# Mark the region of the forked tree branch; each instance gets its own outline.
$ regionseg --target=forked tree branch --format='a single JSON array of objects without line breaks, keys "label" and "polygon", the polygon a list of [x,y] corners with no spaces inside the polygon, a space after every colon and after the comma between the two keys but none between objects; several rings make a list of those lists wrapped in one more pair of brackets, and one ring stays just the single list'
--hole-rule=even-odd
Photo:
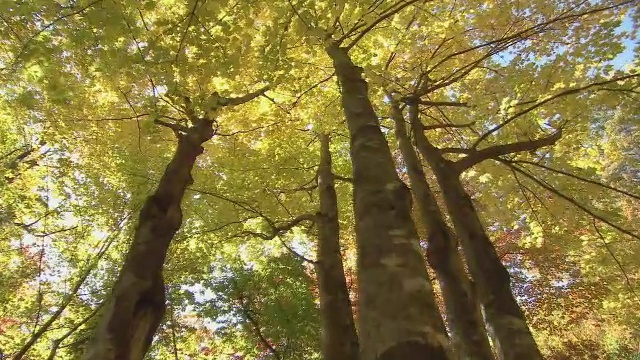
[{"label": "forked tree branch", "polygon": [[102,302],[97,306],[84,318],[71,327],[68,331],[58,338],[52,341],[50,352],[46,360],[54,360],[56,356],[58,350],[63,342],[70,336],[78,330],[81,326],[85,324],[95,316],[106,303],[107,302]]}]

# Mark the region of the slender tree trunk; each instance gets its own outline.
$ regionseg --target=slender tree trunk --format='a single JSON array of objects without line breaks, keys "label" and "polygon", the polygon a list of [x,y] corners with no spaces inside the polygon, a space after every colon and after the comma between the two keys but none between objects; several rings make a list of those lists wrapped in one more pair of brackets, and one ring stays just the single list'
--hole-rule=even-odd
[{"label": "slender tree trunk", "polygon": [[334,42],[327,42],[326,52],[331,57],[341,89],[342,104],[350,134],[351,142],[350,151],[353,167],[354,201],[358,255],[358,322],[362,360],[388,360],[449,359],[448,340],[441,317],[437,308],[420,246],[416,229],[411,216],[411,196],[407,187],[398,177],[388,144],[379,127],[378,118],[368,97],[368,87],[361,74],[362,70],[352,62],[346,49],[340,47]]},{"label": "slender tree trunk", "polygon": [[151,345],[154,334],[162,319],[165,309],[165,293],[162,270],[169,245],[182,222],[181,202],[187,187],[193,183],[191,172],[197,157],[203,152],[202,144],[213,137],[212,121],[201,119],[184,133],[180,136],[177,148],[160,181],[155,193],[147,198],[141,212],[133,240],[109,301],[97,327],[93,339],[85,353],[85,360],[142,360]]},{"label": "slender tree trunk", "polygon": [[321,153],[318,172],[318,185],[320,204],[320,210],[317,216],[318,240],[317,268],[320,297],[320,305],[322,324],[322,351],[324,359],[345,360],[359,360],[359,354],[358,339],[354,322],[348,288],[346,282],[340,248],[337,197],[334,184],[334,177],[331,167],[331,155],[329,147],[329,136],[320,133]]},{"label": "slender tree trunk", "polygon": [[473,290],[472,285],[465,272],[464,265],[457,248],[457,242],[445,220],[434,196],[426,180],[421,163],[407,135],[407,128],[403,113],[397,102],[392,101],[392,115],[395,125],[395,132],[399,148],[405,163],[413,192],[418,204],[423,223],[428,227],[428,242],[427,259],[435,272],[443,294],[449,328],[452,334],[452,342],[460,357],[464,359],[478,359],[489,360],[494,359],[491,347],[488,339],[478,301]]},{"label": "slender tree trunk", "polygon": [[425,136],[418,115],[416,104],[410,106],[410,116],[418,148],[436,176],[456,232],[460,239],[470,272],[477,287],[477,292],[484,309],[487,324],[495,335],[497,352],[506,360],[527,360],[542,359],[541,354],[527,325],[524,314],[514,298],[510,284],[510,275],[499,258],[469,197],[460,180],[460,172],[453,162],[444,158],[436,147],[432,145]]}]

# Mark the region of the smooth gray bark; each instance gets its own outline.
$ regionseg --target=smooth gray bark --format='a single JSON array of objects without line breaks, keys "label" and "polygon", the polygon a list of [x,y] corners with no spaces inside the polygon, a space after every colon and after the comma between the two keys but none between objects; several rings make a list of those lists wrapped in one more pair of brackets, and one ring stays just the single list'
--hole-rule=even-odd
[{"label": "smooth gray bark", "polygon": [[447,323],[451,332],[453,345],[461,359],[475,359],[490,360],[494,359],[477,298],[472,285],[465,271],[464,264],[458,251],[458,245],[452,231],[446,223],[436,199],[427,182],[421,163],[407,134],[406,122],[402,111],[398,103],[392,99],[391,105],[392,109],[391,116],[394,121],[396,138],[406,167],[412,190],[420,212],[421,218],[428,231],[428,241],[427,258],[436,275],[443,295],[447,316]]},{"label": "smooth gray bark", "polygon": [[419,119],[417,105],[413,103],[410,107],[410,120],[418,148],[435,175],[457,234],[460,239],[469,270],[477,288],[477,293],[484,310],[486,321],[496,341],[494,345],[502,359],[509,360],[540,360],[542,356],[528,327],[524,314],[514,298],[510,283],[510,276],[497,254],[471,201],[460,179],[460,170],[456,163],[444,158],[438,149],[430,143],[424,133],[422,124]]},{"label": "smooth gray bark", "polygon": [[340,247],[337,197],[334,182],[334,176],[331,169],[332,163],[328,135],[320,134],[321,151],[320,164],[318,171],[318,186],[320,205],[320,210],[317,215],[316,224],[318,228],[317,272],[320,297],[320,309],[322,324],[322,353],[324,359],[347,360],[359,360],[359,346],[348,289],[345,277]]},{"label": "smooth gray bark", "polygon": [[350,151],[353,168],[354,202],[356,225],[358,284],[358,314],[357,319],[363,360],[398,360],[449,359],[448,340],[441,317],[437,308],[415,226],[411,214],[411,196],[407,187],[398,177],[388,144],[379,127],[378,118],[368,97],[368,86],[362,75],[362,69],[356,66],[349,57],[348,51],[332,41],[327,41],[325,50],[332,60],[341,89],[342,104],[351,139]]}]

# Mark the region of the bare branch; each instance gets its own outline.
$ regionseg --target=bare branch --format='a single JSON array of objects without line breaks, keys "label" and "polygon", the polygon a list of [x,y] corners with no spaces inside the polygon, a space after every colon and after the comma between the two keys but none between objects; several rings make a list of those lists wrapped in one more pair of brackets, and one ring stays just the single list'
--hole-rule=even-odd
[{"label": "bare branch", "polygon": [[545,203],[530,189],[523,184],[520,180],[515,170],[511,169],[510,170],[512,173],[520,191],[523,197],[527,203],[529,208],[539,225],[542,227],[543,224],[538,215],[538,214],[534,208],[532,203],[527,194],[526,191],[529,191],[540,204],[543,207],[550,213],[549,209],[547,208]]},{"label": "bare branch", "polygon": [[93,258],[89,260],[86,266],[81,271],[79,277],[71,289],[64,297],[58,307],[51,315],[32,335],[13,357],[13,360],[20,360],[28,353],[31,348],[50,328],[59,318],[71,303],[83,285],[104,255],[123,230],[123,226],[125,222],[132,214],[128,214],[127,216],[123,217],[117,225],[117,231],[112,232],[104,241],[101,247]]},{"label": "bare branch", "polygon": [[245,235],[258,237],[265,240],[271,240],[277,237],[280,242],[290,253],[304,261],[315,265],[318,262],[305,257],[294,250],[281,239],[279,237],[280,234],[290,230],[302,223],[306,221],[315,222],[316,216],[312,214],[303,214],[287,222],[279,224],[275,224],[271,219],[263,215],[261,216],[271,228],[271,232],[269,234],[247,230],[243,231],[236,235]]},{"label": "bare branch", "polygon": [[132,116],[115,117],[109,118],[89,119],[86,120],[89,121],[100,122],[103,121],[113,121],[132,120],[136,120],[140,118],[145,117],[151,115],[148,113],[141,113],[143,114],[139,114]]},{"label": "bare branch", "polygon": [[324,78],[301,93],[296,97],[296,99],[291,105],[292,108],[296,106],[301,99],[308,93],[322,84],[332,79],[336,72],[332,72],[330,75]]},{"label": "bare branch", "polygon": [[194,18],[196,14],[196,12],[199,2],[199,0],[195,0],[194,4],[188,15],[188,18],[186,27],[180,38],[178,49],[177,48],[175,59],[174,61],[177,65],[179,58],[180,54],[189,29]]},{"label": "bare branch", "polygon": [[276,189],[275,191],[279,193],[293,193],[301,191],[310,192],[318,187],[317,180],[317,175],[314,177],[297,187],[288,189]]},{"label": "bare branch", "polygon": [[263,130],[273,126],[278,125],[281,123],[279,122],[276,122],[269,124],[255,127],[250,129],[237,130],[230,133],[217,133],[217,136],[229,137],[241,134],[245,134],[260,130]]},{"label": "bare branch", "polygon": [[81,327],[81,326],[85,324],[95,316],[105,304],[107,302],[102,302],[97,306],[84,318],[71,327],[69,330],[60,337],[52,341],[50,352],[46,360],[54,360],[56,355],[57,351],[64,340],[65,340]]}]

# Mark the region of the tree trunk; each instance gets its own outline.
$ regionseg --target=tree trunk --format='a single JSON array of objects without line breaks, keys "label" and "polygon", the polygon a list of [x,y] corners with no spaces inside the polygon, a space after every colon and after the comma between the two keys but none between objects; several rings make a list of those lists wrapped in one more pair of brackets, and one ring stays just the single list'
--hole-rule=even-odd
[{"label": "tree trunk", "polygon": [[345,277],[340,248],[337,197],[334,185],[334,178],[331,167],[331,155],[329,147],[329,137],[324,134],[320,134],[321,150],[320,165],[318,171],[318,185],[320,204],[320,211],[317,216],[318,238],[317,270],[320,296],[320,307],[322,323],[322,351],[324,359],[347,360],[359,360],[359,351],[358,340],[352,312],[351,303]]},{"label": "tree trunk", "polygon": [[345,49],[330,40],[325,48],[333,63],[341,89],[342,104],[349,130],[351,142],[350,151],[353,167],[354,201],[358,255],[358,322],[362,360],[396,360],[448,359],[448,341],[442,320],[437,308],[415,226],[411,217],[411,196],[407,187],[398,177],[388,144],[379,127],[378,118],[368,97],[368,87],[361,74],[362,69],[354,65]]},{"label": "tree trunk", "polygon": [[410,106],[410,117],[418,148],[436,176],[456,232],[462,243],[463,249],[471,275],[477,287],[477,292],[484,309],[486,320],[497,340],[495,344],[498,353],[506,360],[536,360],[543,358],[527,325],[525,317],[515,299],[511,290],[509,273],[500,260],[469,197],[460,180],[460,172],[453,162],[444,158],[436,147],[432,145],[425,136],[418,115],[416,104]]},{"label": "tree trunk", "polygon": [[429,263],[435,272],[443,294],[446,311],[446,320],[452,335],[452,341],[461,359],[477,359],[490,360],[494,359],[491,347],[488,339],[478,301],[473,290],[472,285],[465,272],[464,265],[457,248],[458,244],[445,220],[434,196],[426,180],[421,163],[408,137],[406,124],[402,111],[396,101],[392,101],[392,118],[395,124],[395,132],[399,148],[406,166],[413,193],[417,201],[422,219],[428,230],[428,241],[427,258]]},{"label": "tree trunk", "polygon": [[202,119],[180,136],[177,148],[160,181],[155,193],[147,198],[141,211],[135,235],[109,301],[95,331],[93,339],[86,351],[84,358],[88,360],[142,360],[151,345],[154,334],[162,319],[165,309],[165,292],[162,274],[162,269],[170,243],[181,225],[182,221],[181,201],[187,187],[193,183],[191,172],[197,157],[203,152],[202,144],[213,137],[212,121]]}]

